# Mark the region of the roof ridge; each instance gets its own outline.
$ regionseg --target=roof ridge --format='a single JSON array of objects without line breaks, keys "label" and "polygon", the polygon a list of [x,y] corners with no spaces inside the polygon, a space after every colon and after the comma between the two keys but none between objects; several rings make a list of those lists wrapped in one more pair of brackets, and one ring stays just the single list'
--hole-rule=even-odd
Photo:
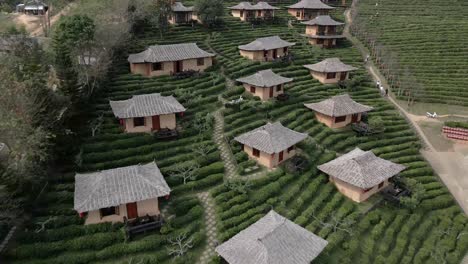
[{"label": "roof ridge", "polygon": [[[93,194],[94,195],[96,193],[96,189],[98,189],[101,185],[102,180],[103,182],[103,177],[91,177],[94,178],[96,182],[93,185],[94,188],[92,188],[91,193],[92,195],[88,195],[80,204],[78,207],[81,208],[83,204],[85,204],[90,200],[91,200]],[[102,174],[106,171],[96,171],[98,172],[93,172],[81,174],[77,174],[87,177],[90,177],[91,174],[96,173]]]},{"label": "roof ridge", "polygon": [[137,171],[136,176],[142,179],[150,185],[155,188],[159,190],[160,192],[162,189],[162,187],[160,186],[155,185],[154,183],[150,181],[140,173],[140,168],[142,168],[144,166],[150,165],[154,165],[154,166],[159,172],[161,174],[159,169],[155,161],[154,161],[147,164],[138,164],[136,168],[137,168]]}]

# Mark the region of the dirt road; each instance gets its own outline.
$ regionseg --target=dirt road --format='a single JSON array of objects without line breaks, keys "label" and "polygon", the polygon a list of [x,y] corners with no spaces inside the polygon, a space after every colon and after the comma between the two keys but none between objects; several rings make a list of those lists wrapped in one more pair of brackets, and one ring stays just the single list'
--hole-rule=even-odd
[{"label": "dirt road", "polygon": [[[393,97],[389,96],[388,98],[408,121],[421,139],[425,146],[421,153],[431,165],[440,178],[447,187],[463,210],[468,216],[468,144],[454,144],[453,150],[441,152],[437,150],[432,144],[430,139],[423,131],[418,123],[421,120],[429,121],[428,117],[415,115],[409,113],[395,101]],[[349,9],[345,13],[347,23],[343,34],[358,48],[364,58],[370,53],[365,46],[358,40],[349,33],[349,26],[352,22]],[[375,81],[379,81],[384,87],[390,89],[388,84],[371,60],[364,66]],[[435,119],[429,122],[442,122]],[[355,8],[354,1],[351,8]],[[442,134],[436,136],[442,136]]]}]

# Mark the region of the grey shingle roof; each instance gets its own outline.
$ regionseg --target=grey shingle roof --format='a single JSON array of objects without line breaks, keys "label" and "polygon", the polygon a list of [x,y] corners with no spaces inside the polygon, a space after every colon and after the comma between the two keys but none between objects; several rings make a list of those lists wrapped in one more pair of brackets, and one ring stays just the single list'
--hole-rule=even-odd
[{"label": "grey shingle roof", "polygon": [[254,6],[249,2],[240,2],[240,3],[234,6],[230,7],[229,8],[229,9],[238,10],[256,10]]},{"label": "grey shingle roof", "polygon": [[289,78],[283,77],[275,73],[270,69],[268,70],[263,70],[249,76],[237,79],[236,80],[236,81],[260,87],[270,87],[285,83],[287,83],[293,81],[293,78]]},{"label": "grey shingle roof", "polygon": [[320,72],[345,72],[354,70],[358,69],[352,66],[348,65],[347,65],[342,62],[341,62],[339,58],[328,58],[318,63],[306,65],[303,66],[313,71]]},{"label": "grey shingle roof", "polygon": [[344,95],[335,96],[317,103],[303,104],[308,108],[331,117],[343,116],[370,111],[374,108],[355,102],[348,94],[342,94]]},{"label": "grey shingle roof", "polygon": [[209,53],[199,48],[196,43],[184,43],[180,44],[160,45],[155,45],[148,47],[145,51],[135,54],[130,54],[127,60],[131,63],[141,63],[148,62],[152,63],[159,62],[171,61],[175,61],[198,58],[211,57],[215,56],[215,54]]},{"label": "grey shingle roof", "polygon": [[375,156],[373,152],[369,151],[363,151],[358,148],[354,149],[354,150],[318,167],[322,171],[333,177],[337,178],[354,186],[364,189],[372,188],[385,180],[390,178],[396,175],[406,168],[405,166],[388,161]]},{"label": "grey shingle roof", "polygon": [[295,44],[281,39],[279,36],[269,36],[271,37],[267,37],[259,38],[252,42],[248,44],[244,45],[240,45],[238,48],[242,50],[253,51],[268,50],[281,48],[285,47],[294,46]]},{"label": "grey shingle roof", "polygon": [[186,109],[172,96],[161,96],[158,92],[153,94],[143,95],[136,95],[131,98],[127,100],[117,101],[110,101],[111,107],[115,116],[119,118],[126,118],[143,117],[175,113],[184,112]]},{"label": "grey shingle roof", "polygon": [[334,7],[329,6],[325,4],[319,0],[301,0],[301,1],[288,7],[288,8],[295,9],[334,9]]},{"label": "grey shingle roof", "polygon": [[304,133],[300,133],[285,127],[279,122],[269,123],[265,125],[243,134],[239,136],[234,139],[242,144],[252,147],[259,150],[270,154],[274,153],[278,153],[294,145],[303,140],[308,136]]},{"label": "grey shingle roof", "polygon": [[193,12],[194,8],[192,5],[192,7],[188,7],[184,6],[181,2],[175,2],[172,6],[171,8],[173,12]]},{"label": "grey shingle roof", "polygon": [[269,4],[266,2],[258,2],[257,4],[253,5],[249,2],[242,2],[238,4],[229,8],[229,9],[238,10],[277,10],[281,8],[274,7]]},{"label": "grey shingle roof", "polygon": [[272,210],[259,220],[216,248],[217,253],[230,264],[287,264],[291,263],[298,264],[308,264],[320,254],[327,245],[327,241],[300,226],[280,215]]},{"label": "grey shingle roof", "polygon": [[332,26],[337,26],[344,25],[344,23],[333,20],[329,15],[320,15],[322,16],[317,16],[317,17],[309,21],[301,22],[301,24],[310,25]]},{"label": "grey shingle roof", "polygon": [[170,189],[155,162],[144,165],[137,165],[84,174],[76,174],[75,179],[74,209],[79,212],[86,212],[108,207],[160,197],[170,194]]},{"label": "grey shingle roof", "polygon": [[31,1],[26,2],[24,6],[24,10],[43,10],[48,5],[43,2],[38,0],[33,0]]}]

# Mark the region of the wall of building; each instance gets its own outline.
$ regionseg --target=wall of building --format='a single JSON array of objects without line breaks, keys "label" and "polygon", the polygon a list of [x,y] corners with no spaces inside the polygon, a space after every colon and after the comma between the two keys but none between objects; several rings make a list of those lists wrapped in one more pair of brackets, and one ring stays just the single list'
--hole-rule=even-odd
[{"label": "wall of building", "polygon": [[335,47],[337,43],[337,39],[325,39],[324,38],[323,43],[319,44],[318,41],[318,39],[310,38],[309,39],[309,44],[317,46],[322,48],[325,47]]},{"label": "wall of building", "polygon": [[[153,125],[152,118],[151,116],[149,117],[145,117],[145,126],[139,126],[135,127],[133,118],[124,119],[125,129],[126,133],[134,133],[149,132],[153,131]],[[176,127],[176,115],[177,114],[173,113],[172,114],[162,115],[160,115],[160,127],[162,128],[175,129]]]},{"label": "wall of building", "polygon": [[365,192],[360,188],[352,185],[334,177],[330,176],[330,181],[334,183],[338,190],[344,195],[354,201],[359,203],[364,201],[366,200],[371,196],[377,193],[384,188],[389,185],[389,181],[385,179],[383,186],[380,188],[378,188],[378,184],[371,189],[366,192]]},{"label": "wall of building", "polygon": [[[113,215],[105,216],[101,218],[99,210],[96,210],[88,212],[87,217],[85,223],[86,225],[107,222],[124,222],[123,217],[127,217],[127,213],[126,204],[119,205],[119,215]],[[160,214],[158,201],[158,197],[153,199],[150,199],[137,202],[137,206],[138,216],[143,216],[148,215],[152,216]]]},{"label": "wall of building", "polygon": [[[252,95],[260,97],[260,99],[264,101],[270,99],[270,87],[262,87],[254,86],[255,88],[255,93]],[[273,97],[275,97],[279,95],[284,93],[284,84],[281,84],[281,91],[277,91],[276,89],[276,85],[274,88],[273,86]],[[248,91],[250,94],[250,87],[252,87],[253,86],[245,83],[243,85],[246,91]]]},{"label": "wall of building", "polygon": [[[330,13],[328,12],[330,11],[326,10],[306,9],[304,12],[304,17],[302,9],[295,9],[289,8],[288,11],[288,13],[296,18],[296,19],[301,20],[311,20],[320,15],[327,15]],[[297,13],[298,12],[302,13],[301,14],[298,18]]]},{"label": "wall of building", "polygon": [[[162,62],[162,70],[152,71],[152,63],[147,63],[131,64],[131,72],[134,74],[140,74],[146,76],[155,76],[172,75],[174,72],[174,66],[175,62],[169,61],[171,62]],[[197,59],[193,59],[183,60],[182,64],[184,64],[182,68],[184,71],[189,70],[193,70],[202,72],[213,64],[213,57],[205,57],[204,60],[204,65],[198,66],[197,63]]]},{"label": "wall of building", "polygon": [[[310,71],[313,78],[324,84],[334,84],[339,82],[342,73],[336,73],[336,74],[335,78],[329,79],[325,78],[327,77],[327,73],[318,72]],[[344,79],[348,79],[349,75],[350,74],[346,72],[346,78]]]},{"label": "wall of building", "polygon": [[[250,51],[240,50],[240,55],[251,60],[258,61],[265,61],[264,52],[263,50],[259,51]],[[277,50],[277,58],[283,57],[285,55],[283,47],[279,49],[275,49]],[[270,61],[274,59],[273,56],[273,50],[268,50],[267,57],[266,57],[268,61]]]},{"label": "wall of building", "polygon": [[[316,120],[326,125],[331,128],[341,128],[346,126],[352,123],[352,115],[347,115],[345,121],[336,123],[335,121],[335,117],[331,117],[323,114],[321,113],[315,112]],[[359,122],[361,119],[362,114],[360,113],[359,112],[357,121]]]},{"label": "wall of building", "polygon": [[253,156],[253,150],[250,146],[244,145],[244,150],[248,155],[251,159],[256,160],[259,164],[264,166],[268,168],[273,168],[277,166],[292,157],[296,154],[296,150],[295,148],[288,153],[287,149],[283,151],[283,159],[280,163],[279,160],[279,153],[269,154],[262,151],[260,151],[260,156],[258,157]]},{"label": "wall of building", "polygon": [[[254,11],[245,11],[244,9],[243,16],[241,16],[241,10],[231,10],[231,13],[233,17],[237,17],[240,18],[241,21],[246,21],[247,19],[247,15],[246,17],[247,12],[252,12],[253,16],[250,18],[263,18],[266,16],[267,10],[261,10],[260,13],[256,10]],[[274,10],[271,10],[271,16],[269,17],[274,17]]]},{"label": "wall of building", "polygon": [[[194,14],[191,12],[179,12],[175,13],[173,12],[169,18],[168,20],[170,24],[174,24],[172,25],[179,24],[186,24],[191,22],[191,20],[197,20],[196,14],[194,19]],[[176,17],[180,18],[179,19],[179,21],[176,21]],[[180,21],[181,20],[183,21]]]}]

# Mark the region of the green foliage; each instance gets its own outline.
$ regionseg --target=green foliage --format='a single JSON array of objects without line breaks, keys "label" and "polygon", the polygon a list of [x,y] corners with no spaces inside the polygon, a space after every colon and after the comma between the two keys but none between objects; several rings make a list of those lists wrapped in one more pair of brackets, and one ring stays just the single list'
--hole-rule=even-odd
[{"label": "green foliage", "polygon": [[460,128],[468,129],[468,122],[449,121],[445,122],[444,121],[444,125],[449,127]]},{"label": "green foliage", "polygon": [[221,17],[222,17],[224,13],[224,9],[223,2],[222,0],[196,0],[195,3],[195,9],[197,13],[198,17],[202,22],[205,25],[209,26],[213,26],[221,22]]}]

